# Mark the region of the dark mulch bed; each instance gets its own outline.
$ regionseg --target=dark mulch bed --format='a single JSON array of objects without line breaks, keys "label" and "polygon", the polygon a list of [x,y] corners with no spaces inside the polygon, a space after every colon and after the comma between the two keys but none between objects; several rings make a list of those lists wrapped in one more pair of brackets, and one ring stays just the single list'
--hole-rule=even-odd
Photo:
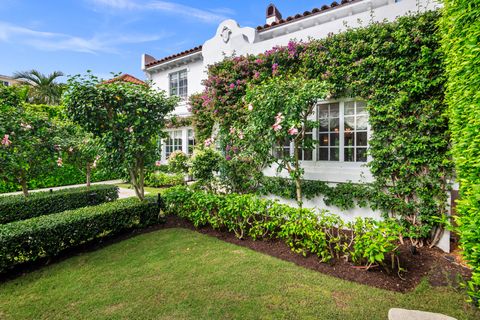
[{"label": "dark mulch bed", "polygon": [[45,258],[32,263],[26,263],[0,275],[0,281],[8,281],[49,264],[58,262],[79,254],[96,250],[114,243],[122,241],[142,233],[146,233],[168,228],[186,228],[241,246],[287,261],[292,262],[297,265],[339,278],[383,289],[401,292],[409,291],[416,287],[422,279],[426,277],[432,286],[458,285],[460,279],[471,278],[470,270],[458,264],[453,256],[444,253],[438,249],[418,248],[413,254],[410,245],[400,246],[401,266],[408,271],[402,273],[401,279],[396,272],[389,272],[381,268],[372,268],[367,271],[341,259],[335,259],[328,263],[321,263],[315,255],[305,257],[291,251],[287,245],[281,240],[255,241],[248,239],[237,239],[233,233],[214,230],[210,227],[205,227],[197,229],[187,220],[174,216],[168,216],[165,224],[156,226],[143,230],[138,230],[118,236],[101,239],[66,251],[54,258]]},{"label": "dark mulch bed", "polygon": [[191,223],[178,217],[169,217],[164,228],[188,228],[224,241],[248,248],[287,261],[293,262],[297,265],[339,278],[388,290],[404,292],[414,289],[425,276],[432,286],[458,285],[460,279],[471,278],[470,270],[456,263],[453,257],[436,248],[418,248],[413,254],[410,245],[404,245],[400,247],[401,267],[407,270],[399,278],[397,272],[388,272],[381,268],[372,268],[367,271],[341,259],[335,259],[328,263],[321,263],[316,255],[305,256],[292,252],[282,240],[255,241],[248,239],[238,240],[233,233],[218,231],[208,227],[195,229]]}]

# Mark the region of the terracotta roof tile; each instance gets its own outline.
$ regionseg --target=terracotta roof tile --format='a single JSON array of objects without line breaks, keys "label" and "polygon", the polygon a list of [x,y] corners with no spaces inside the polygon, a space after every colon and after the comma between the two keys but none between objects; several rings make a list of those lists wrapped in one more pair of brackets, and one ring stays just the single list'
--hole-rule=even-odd
[{"label": "terracotta roof tile", "polygon": [[127,74],[123,74],[119,76],[105,81],[102,83],[110,83],[118,81],[130,82],[136,84],[144,85],[147,84],[143,81],[131,75]]},{"label": "terracotta roof tile", "polygon": [[169,56],[165,57],[161,59],[155,60],[145,64],[145,67],[151,67],[160,64],[164,62],[185,56],[193,53],[198,52],[202,50],[202,46],[201,45],[191,49]]},{"label": "terracotta roof tile", "polygon": [[320,8],[314,8],[310,11],[306,11],[302,14],[297,14],[293,16],[290,16],[285,19],[282,19],[277,22],[274,22],[270,24],[266,24],[262,26],[257,26],[257,31],[261,32],[269,29],[273,27],[292,22],[293,21],[299,20],[308,16],[317,14],[322,13],[328,10],[332,10],[341,7],[354,3],[359,2],[364,0],[341,0],[341,2],[334,1],[329,5],[324,5]]}]

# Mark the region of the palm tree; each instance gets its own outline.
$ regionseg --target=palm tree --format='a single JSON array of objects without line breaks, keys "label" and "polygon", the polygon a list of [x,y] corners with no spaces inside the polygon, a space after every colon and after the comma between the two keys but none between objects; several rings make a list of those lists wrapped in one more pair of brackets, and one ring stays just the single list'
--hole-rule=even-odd
[{"label": "palm tree", "polygon": [[33,69],[29,71],[18,72],[14,73],[13,77],[23,82],[32,88],[29,92],[29,100],[31,103],[55,105],[55,104],[59,104],[64,86],[54,81],[59,77],[64,76],[63,72],[59,71],[56,71],[48,75],[43,75],[45,74]]}]

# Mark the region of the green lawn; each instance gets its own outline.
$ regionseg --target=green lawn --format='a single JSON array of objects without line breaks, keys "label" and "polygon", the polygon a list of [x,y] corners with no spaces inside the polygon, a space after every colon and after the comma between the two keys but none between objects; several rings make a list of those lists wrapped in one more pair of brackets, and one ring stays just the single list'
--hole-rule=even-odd
[{"label": "green lawn", "polygon": [[259,319],[385,319],[389,308],[394,307],[414,308],[443,313],[462,319],[480,319],[480,313],[465,304],[463,295],[450,288],[431,288],[424,282],[413,293],[403,294],[377,289],[327,276],[280,260],[185,229],[168,229],[141,235],[96,251],[71,258],[0,285],[0,319]]},{"label": "green lawn", "polygon": [[[146,187],[144,187],[146,193],[147,192],[150,194],[157,194],[161,192],[165,188]],[[133,189],[132,185],[127,183],[119,183],[121,184],[116,184],[118,187],[123,188],[129,189]]]}]

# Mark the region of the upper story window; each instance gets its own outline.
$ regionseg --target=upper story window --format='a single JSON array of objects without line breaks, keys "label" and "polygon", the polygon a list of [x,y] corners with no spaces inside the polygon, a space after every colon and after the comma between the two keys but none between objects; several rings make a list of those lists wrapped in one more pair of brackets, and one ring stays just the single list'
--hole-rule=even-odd
[{"label": "upper story window", "polygon": [[188,94],[188,90],[187,69],[183,70],[172,73],[169,74],[169,86],[170,96],[174,96],[174,95],[178,96],[183,99],[186,99]]}]

